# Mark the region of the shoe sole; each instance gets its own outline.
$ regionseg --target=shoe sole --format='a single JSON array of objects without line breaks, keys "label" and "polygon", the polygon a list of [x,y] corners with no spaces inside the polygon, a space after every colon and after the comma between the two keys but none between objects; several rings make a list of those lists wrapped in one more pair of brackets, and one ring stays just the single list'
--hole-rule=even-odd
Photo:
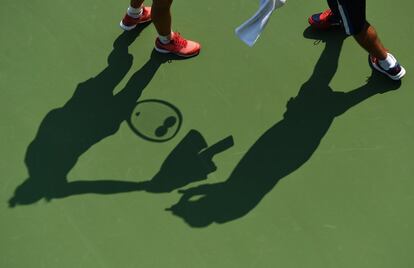
[{"label": "shoe sole", "polygon": [[173,54],[184,58],[188,58],[196,56],[201,52],[199,51],[193,54],[187,55],[185,54],[175,53],[168,50],[162,49],[155,46],[154,48],[157,52],[165,54]]},{"label": "shoe sole", "polygon": [[119,25],[121,29],[126,30],[124,31],[129,31],[135,29],[138,24],[133,25],[131,26],[127,26],[122,23],[122,20]]},{"label": "shoe sole", "polygon": [[370,56],[368,59],[369,63],[369,65],[377,71],[385,75],[395,81],[401,80],[405,75],[406,73],[406,69],[405,71],[404,67],[400,66],[401,67],[401,71],[396,75],[394,76],[390,75],[385,71],[380,68],[377,64],[371,62]]},{"label": "shoe sole", "polygon": [[122,21],[121,21],[119,25],[121,29],[125,30],[126,31],[130,31],[137,27],[138,25],[143,24],[144,24],[151,21],[151,19],[147,19],[149,20],[141,21],[137,24],[130,26],[124,25]]}]

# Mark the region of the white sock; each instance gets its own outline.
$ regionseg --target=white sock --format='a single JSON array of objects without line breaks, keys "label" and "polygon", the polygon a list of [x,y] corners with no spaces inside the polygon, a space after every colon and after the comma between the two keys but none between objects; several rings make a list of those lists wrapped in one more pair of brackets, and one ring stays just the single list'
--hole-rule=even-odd
[{"label": "white sock", "polygon": [[395,66],[397,63],[397,61],[393,55],[389,53],[387,53],[387,58],[384,60],[379,60],[379,64],[383,69],[388,70],[391,68],[395,67]]},{"label": "white sock", "polygon": [[165,36],[158,35],[160,36],[158,37],[161,43],[166,44],[170,43],[171,40],[173,35],[173,32],[170,33],[172,34]]},{"label": "white sock", "polygon": [[138,8],[135,8],[131,6],[127,8],[127,14],[131,17],[135,18],[139,18],[142,14],[143,13],[143,9],[142,7]]}]

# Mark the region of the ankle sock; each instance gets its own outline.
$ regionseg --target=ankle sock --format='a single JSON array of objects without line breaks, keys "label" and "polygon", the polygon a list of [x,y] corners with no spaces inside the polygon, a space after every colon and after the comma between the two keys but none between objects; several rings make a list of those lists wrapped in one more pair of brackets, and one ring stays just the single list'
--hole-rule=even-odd
[{"label": "ankle sock", "polygon": [[161,43],[166,44],[170,43],[171,40],[173,36],[173,35],[172,31],[171,34],[166,36],[163,36],[159,35],[159,37],[158,37]]},{"label": "ankle sock", "polygon": [[395,66],[397,63],[397,61],[393,55],[389,53],[387,53],[387,58],[383,60],[379,60],[379,64],[383,69],[388,70],[391,68],[395,67]]},{"label": "ankle sock", "polygon": [[127,8],[127,14],[131,17],[135,18],[139,18],[142,15],[143,9],[142,7],[138,8],[135,8],[131,6]]}]

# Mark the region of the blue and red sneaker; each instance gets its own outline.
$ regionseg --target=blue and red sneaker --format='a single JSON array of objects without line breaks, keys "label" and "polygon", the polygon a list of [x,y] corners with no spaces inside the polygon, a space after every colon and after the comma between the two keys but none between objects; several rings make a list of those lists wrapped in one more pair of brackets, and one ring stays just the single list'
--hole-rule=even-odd
[{"label": "blue and red sneaker", "polygon": [[341,22],[340,18],[333,13],[331,9],[328,9],[324,11],[325,12],[315,14],[310,17],[309,17],[308,21],[311,26],[315,28],[325,30],[333,28],[336,28],[341,26]]},{"label": "blue and red sneaker", "polygon": [[[404,76],[406,74],[406,70],[395,60],[397,64],[393,67],[387,70],[382,67],[379,63],[379,59],[371,55],[369,55],[369,63],[372,68],[386,75],[393,80],[401,80]],[[387,54],[395,59],[393,55],[389,53]]]}]

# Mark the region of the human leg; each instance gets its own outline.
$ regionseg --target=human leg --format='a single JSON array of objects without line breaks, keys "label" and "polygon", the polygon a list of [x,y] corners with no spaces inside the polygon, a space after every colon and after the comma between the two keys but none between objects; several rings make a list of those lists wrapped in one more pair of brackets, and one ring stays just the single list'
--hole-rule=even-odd
[{"label": "human leg", "polygon": [[373,68],[387,75],[392,79],[397,80],[401,79],[405,74],[404,67],[400,66],[394,56],[388,52],[380,40],[374,27],[367,22],[366,17],[366,0],[327,0],[330,9],[320,13],[312,15],[309,19],[310,25],[314,28],[325,30],[333,28],[342,25],[346,33],[353,36],[360,46],[366,50],[369,54],[370,64]]},{"label": "human leg", "polygon": [[405,74],[405,69],[401,66],[399,64],[393,55],[389,53],[380,40],[374,27],[367,22],[366,17],[366,0],[337,0],[338,4],[338,8],[341,18],[341,20],[347,34],[353,36],[359,45],[369,53],[370,65],[375,69],[385,74],[394,80],[400,80]]},{"label": "human leg", "polygon": [[163,53],[171,53],[179,56],[186,57],[191,57],[197,55],[200,51],[201,47],[200,44],[194,41],[184,39],[180,34],[172,31],[172,15],[170,10],[173,0],[153,0],[152,11],[152,20],[157,31],[159,36],[156,40],[155,44],[155,48],[158,52]]}]

